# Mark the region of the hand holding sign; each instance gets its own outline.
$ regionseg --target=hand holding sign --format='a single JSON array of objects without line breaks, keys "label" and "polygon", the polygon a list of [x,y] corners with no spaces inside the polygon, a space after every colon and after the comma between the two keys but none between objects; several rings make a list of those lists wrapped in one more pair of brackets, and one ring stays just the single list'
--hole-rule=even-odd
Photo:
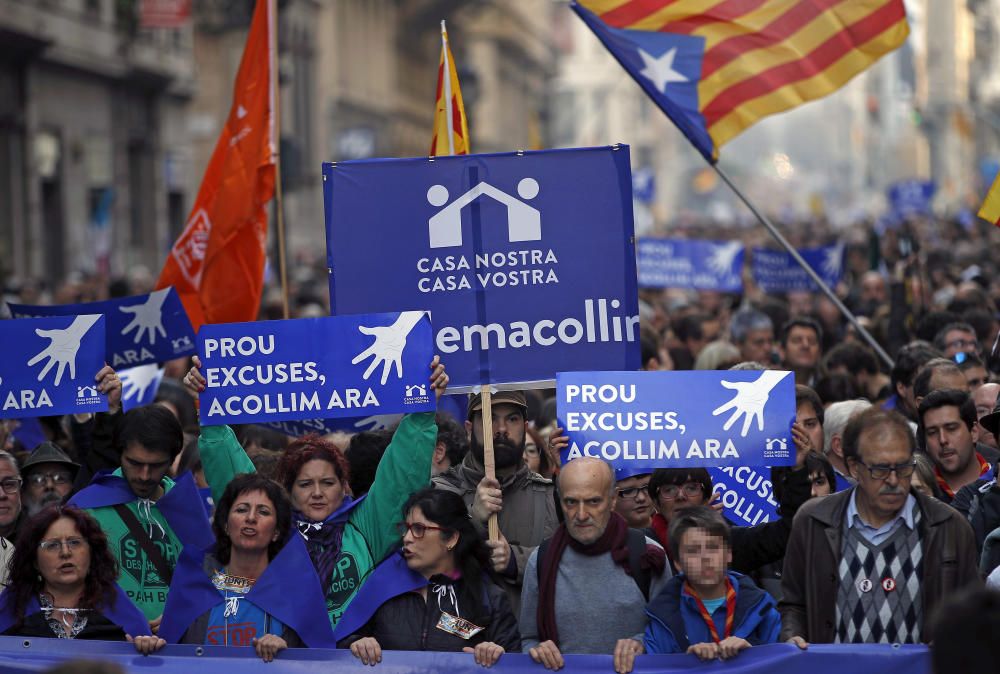
[{"label": "hand holding sign", "polygon": [[145,303],[128,306],[118,307],[121,312],[132,314],[134,319],[122,330],[121,334],[124,335],[135,329],[134,343],[138,344],[141,340],[144,333],[148,331],[150,344],[155,344],[157,331],[165,339],[166,333],[162,323],[162,306],[170,289],[168,288],[150,293]]},{"label": "hand holding sign", "polygon": [[108,404],[108,412],[112,414],[116,413],[119,409],[121,405],[122,391],[122,381],[111,366],[106,365],[95,375],[95,379],[98,383],[98,391],[107,396]]},{"label": "hand holding sign", "polygon": [[721,384],[725,387],[738,392],[733,399],[713,411],[713,416],[718,416],[733,408],[733,413],[723,426],[723,430],[728,431],[743,414],[744,420],[741,435],[746,436],[754,419],[756,419],[758,430],[763,431],[764,426],[763,413],[770,391],[789,373],[777,371],[764,371],[758,379],[752,382],[732,382],[723,380]]},{"label": "hand holding sign", "polygon": [[28,367],[34,365],[46,358],[50,359],[36,378],[41,382],[54,365],[59,365],[54,382],[56,386],[60,384],[64,370],[69,366],[70,379],[75,379],[76,365],[76,355],[83,337],[87,332],[99,319],[100,315],[79,315],[67,329],[35,329],[37,336],[52,340],[48,346],[27,362]]},{"label": "hand holding sign", "polygon": [[372,360],[362,377],[367,380],[379,364],[384,364],[381,379],[382,386],[386,384],[391,367],[395,365],[397,375],[400,379],[403,375],[402,366],[402,354],[405,347],[408,334],[425,314],[421,311],[402,312],[397,320],[393,325],[372,327],[359,326],[359,331],[367,335],[376,337],[374,343],[351,361],[355,365],[371,356]]}]

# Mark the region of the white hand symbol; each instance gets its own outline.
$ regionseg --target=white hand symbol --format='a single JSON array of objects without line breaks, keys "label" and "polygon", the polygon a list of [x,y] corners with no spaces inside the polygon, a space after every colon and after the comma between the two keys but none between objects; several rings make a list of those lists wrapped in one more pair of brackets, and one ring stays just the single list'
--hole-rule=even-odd
[{"label": "white hand symbol", "polygon": [[423,311],[402,312],[396,322],[390,326],[382,326],[370,328],[363,326],[359,326],[359,330],[364,334],[374,336],[375,340],[373,344],[353,359],[351,364],[357,364],[369,357],[374,357],[362,377],[367,380],[381,362],[383,366],[381,384],[385,386],[391,367],[395,365],[397,375],[400,379],[403,375],[401,357],[406,344],[406,339],[409,333],[424,315]]},{"label": "white hand symbol", "polygon": [[70,379],[75,379],[75,360],[82,338],[87,332],[99,319],[101,315],[81,315],[76,317],[73,323],[67,329],[53,329],[49,330],[35,329],[37,336],[52,339],[51,343],[43,350],[28,361],[27,365],[32,366],[47,357],[49,360],[36,379],[40,382],[55,364],[59,365],[54,382],[57,387],[60,383],[65,369],[69,365]]},{"label": "white hand symbol", "polygon": [[142,400],[149,386],[162,375],[162,369],[155,364],[148,364],[121,371],[119,374],[122,385],[122,397],[125,399],[131,399],[134,397],[136,401]]},{"label": "white hand symbol", "polygon": [[398,423],[401,419],[401,415],[374,415],[355,421],[354,428],[359,430],[376,431],[388,429]]},{"label": "white hand symbol", "polygon": [[151,292],[145,303],[128,306],[119,307],[120,311],[134,315],[132,321],[123,329],[121,334],[124,335],[137,328],[133,343],[139,343],[144,333],[148,331],[150,344],[155,344],[157,331],[161,336],[166,337],[166,332],[162,324],[162,313],[161,309],[169,291],[169,288]]},{"label": "white hand symbol", "polygon": [[723,426],[723,430],[727,431],[731,428],[741,415],[745,415],[741,436],[746,437],[752,422],[756,417],[758,431],[763,431],[764,424],[763,417],[764,407],[767,403],[770,391],[783,379],[790,373],[786,371],[764,371],[755,382],[739,382],[721,381],[724,387],[737,391],[733,399],[713,411],[713,416],[718,416],[733,408],[733,413]]},{"label": "white hand symbol", "polygon": [[825,274],[829,277],[837,277],[841,274],[844,248],[842,244],[838,244],[828,249],[825,253],[822,265]]},{"label": "white hand symbol", "polygon": [[719,276],[727,276],[731,274],[734,260],[738,253],[742,250],[743,246],[742,242],[738,241],[734,241],[721,245],[715,247],[708,261],[708,265],[712,272]]}]

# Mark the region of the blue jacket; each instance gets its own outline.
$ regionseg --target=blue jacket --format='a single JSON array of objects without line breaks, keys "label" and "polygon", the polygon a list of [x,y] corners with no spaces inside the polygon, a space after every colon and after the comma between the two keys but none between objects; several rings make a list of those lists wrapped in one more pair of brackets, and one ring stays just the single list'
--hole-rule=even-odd
[{"label": "blue jacket", "polygon": [[[646,612],[650,619],[644,638],[645,652],[655,654],[685,653],[690,645],[712,641],[712,637],[694,598],[683,591],[685,575],[678,575],[670,579],[663,589],[647,606]],[[749,577],[735,572],[728,572],[728,576],[736,591],[736,604],[732,635],[745,639],[753,646],[778,642],[781,625],[781,620],[774,601],[766,592],[757,587]],[[718,634],[724,635],[726,615],[726,608],[724,603],[712,615]]]}]

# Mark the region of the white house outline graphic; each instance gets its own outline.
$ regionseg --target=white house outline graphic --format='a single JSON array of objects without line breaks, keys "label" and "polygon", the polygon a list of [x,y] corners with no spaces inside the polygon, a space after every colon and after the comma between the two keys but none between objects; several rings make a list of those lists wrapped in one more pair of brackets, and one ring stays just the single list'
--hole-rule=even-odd
[{"label": "white house outline graphic", "polygon": [[[462,233],[461,210],[480,196],[487,195],[507,207],[508,238],[510,242],[541,240],[540,213],[537,209],[483,181],[469,190],[429,219],[429,236],[431,248],[455,247],[462,245]],[[529,200],[535,197],[539,190],[538,182],[532,177],[521,179],[516,188],[521,199]],[[430,187],[427,193],[427,200],[431,205],[442,206],[447,202],[449,195],[447,188],[439,184]]]}]

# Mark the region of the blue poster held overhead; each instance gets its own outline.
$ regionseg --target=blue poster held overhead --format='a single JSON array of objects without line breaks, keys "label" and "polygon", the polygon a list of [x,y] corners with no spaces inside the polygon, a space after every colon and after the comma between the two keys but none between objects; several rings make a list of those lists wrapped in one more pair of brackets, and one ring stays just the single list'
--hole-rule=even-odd
[{"label": "blue poster held overhead", "polygon": [[434,316],[435,350],[447,364],[453,393],[467,392],[480,384],[552,382],[558,370],[639,369],[638,311],[628,146],[396,160],[371,160],[323,164],[332,314],[427,309]]},{"label": "blue poster held overhead", "polygon": [[147,294],[91,303],[60,305],[27,305],[9,304],[12,314],[16,318],[86,314],[104,314],[107,324],[107,362],[116,370],[165,361],[194,353],[194,331],[175,290],[171,287]]},{"label": "blue poster held overhead", "polygon": [[149,364],[118,371],[122,386],[122,408],[126,412],[134,408],[152,404],[156,399],[156,395],[164,375],[164,368],[154,364]]},{"label": "blue poster held overhead", "polygon": [[931,180],[912,179],[897,182],[889,186],[887,193],[891,213],[895,218],[900,219],[914,215],[926,215],[932,212],[931,206],[936,189],[936,183]]},{"label": "blue poster held overhead", "polygon": [[4,356],[0,362],[0,418],[18,418],[104,411],[108,409],[106,396],[99,394],[96,387],[95,376],[105,363],[105,325],[103,315],[86,315],[0,321],[0,341],[4,346]]},{"label": "blue poster held overhead", "polygon": [[671,239],[639,238],[637,245],[637,262],[639,286],[646,288],[675,288],[729,292],[743,292],[742,273],[744,261],[744,245],[739,241],[714,241]]},{"label": "blue poster held overhead", "polygon": [[584,455],[603,459],[614,465],[618,479],[663,468],[793,465],[796,453],[790,430],[795,414],[794,377],[787,371],[752,371],[602,372],[559,373],[557,380],[557,409],[560,426],[565,429],[570,443],[562,453],[562,463]]},{"label": "blue poster held overhead", "polygon": [[[788,252],[754,247],[751,267],[754,280],[761,290],[767,293],[777,293],[795,291],[818,291],[818,287]],[[829,246],[797,250],[800,255],[826,284],[832,288],[840,282],[843,270],[844,252],[844,244],[835,244]]]},{"label": "blue poster held overhead", "polygon": [[324,418],[430,411],[435,410],[435,397],[429,381],[433,353],[431,324],[427,312],[408,312],[201,326],[197,340],[207,389],[200,394],[201,424],[207,425]]}]

